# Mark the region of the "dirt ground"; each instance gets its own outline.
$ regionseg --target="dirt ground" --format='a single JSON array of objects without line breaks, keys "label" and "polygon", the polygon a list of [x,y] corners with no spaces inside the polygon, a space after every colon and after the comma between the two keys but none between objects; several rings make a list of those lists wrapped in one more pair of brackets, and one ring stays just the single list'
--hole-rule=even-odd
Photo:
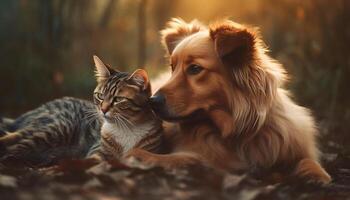
[{"label": "dirt ground", "polygon": [[196,168],[168,171],[158,168],[147,168],[141,165],[127,166],[117,162],[96,165],[89,160],[64,161],[55,167],[37,169],[15,166],[10,167],[0,166],[0,199],[4,200],[11,199],[39,200],[64,199],[72,199],[76,200],[85,199],[187,199],[217,199],[258,200],[268,199],[295,200],[303,199],[321,200],[350,199],[350,154],[338,153],[325,153],[323,159],[324,165],[333,178],[333,182],[329,185],[323,186],[311,183],[297,182],[287,182],[276,184],[268,184],[254,178],[247,174],[236,175],[232,174],[225,174],[206,168]]}]

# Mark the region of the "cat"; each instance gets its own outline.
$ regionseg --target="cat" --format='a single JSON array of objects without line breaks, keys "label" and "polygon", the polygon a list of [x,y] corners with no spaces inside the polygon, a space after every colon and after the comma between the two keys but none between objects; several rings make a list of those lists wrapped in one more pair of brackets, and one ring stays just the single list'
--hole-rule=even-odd
[{"label": "cat", "polygon": [[54,164],[63,159],[71,159],[94,158],[99,160],[104,159],[120,159],[131,149],[138,148],[155,152],[159,152],[162,139],[162,123],[155,115],[148,104],[148,99],[151,94],[149,80],[146,72],[140,68],[131,74],[117,71],[106,65],[96,56],[94,56],[96,71],[97,86],[94,91],[93,102],[70,97],[66,97],[54,100],[24,114],[12,121],[8,119],[2,121],[7,122],[0,126],[0,162],[4,162],[10,158],[34,166],[46,166]]},{"label": "cat", "polygon": [[162,125],[161,121],[154,113],[148,103],[149,98],[151,95],[151,89],[147,73],[141,69],[136,70],[132,75],[117,71],[104,64],[96,55],[94,58],[96,68],[97,86],[94,91],[94,103],[99,107],[99,114],[104,120],[101,130],[101,146],[97,153],[99,157],[110,158],[121,158],[131,150],[137,148],[154,152],[160,152],[162,140]]}]

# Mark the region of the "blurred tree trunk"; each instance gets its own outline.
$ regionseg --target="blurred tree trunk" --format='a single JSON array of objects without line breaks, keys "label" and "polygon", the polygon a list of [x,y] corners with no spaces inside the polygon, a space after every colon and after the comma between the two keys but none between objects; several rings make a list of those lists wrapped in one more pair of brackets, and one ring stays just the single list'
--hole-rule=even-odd
[{"label": "blurred tree trunk", "polygon": [[117,0],[110,0],[108,3],[102,16],[99,23],[100,28],[105,28],[108,24],[109,20],[110,22],[110,17],[112,16],[112,12],[114,11],[115,2],[116,4]]},{"label": "blurred tree trunk", "polygon": [[138,67],[143,68],[145,67],[146,49],[146,14],[147,0],[140,0],[139,8],[138,13]]},{"label": "blurred tree trunk", "polygon": [[170,0],[160,0],[162,1],[157,1],[155,2],[155,6],[153,14],[153,19],[155,22],[157,30],[161,30],[165,25],[166,21],[168,21],[171,16],[173,16],[173,9],[176,5],[176,1]]},{"label": "blurred tree trunk", "polygon": [[61,84],[62,82],[62,74],[60,70],[59,70],[61,63],[60,49],[62,41],[62,36],[63,28],[61,23],[64,4],[67,1],[63,0],[59,1],[58,7],[55,9],[55,4],[51,1],[42,0],[39,5],[41,12],[40,18],[41,16],[42,33],[44,37],[44,53],[46,54],[45,58],[47,59],[47,63],[52,63],[49,69],[49,74],[51,78],[51,82],[53,90],[55,91],[54,96],[55,97],[61,96],[62,92]]}]

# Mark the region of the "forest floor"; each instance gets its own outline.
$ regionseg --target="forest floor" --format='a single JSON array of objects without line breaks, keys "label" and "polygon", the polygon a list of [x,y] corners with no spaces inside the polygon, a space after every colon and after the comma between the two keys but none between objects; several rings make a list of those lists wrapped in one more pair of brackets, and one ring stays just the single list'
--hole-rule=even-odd
[{"label": "forest floor", "polygon": [[[0,165],[0,199],[5,200],[21,199],[30,200],[72,199],[76,200],[85,199],[169,199],[224,199],[247,200],[269,200],[273,199],[288,200],[310,199],[315,200],[338,200],[350,199],[350,154],[339,151],[334,143],[328,142],[327,152],[323,157],[323,164],[334,180],[328,185],[317,185],[312,183],[296,182],[287,182],[276,184],[267,184],[252,177],[248,174],[238,175],[217,172],[211,169],[198,167],[180,170],[166,171],[160,168],[148,168],[141,165],[130,167],[117,162],[96,165],[89,160],[72,160],[62,161],[59,165],[49,168],[35,169],[26,167],[10,166],[6,162],[7,167]],[[339,153],[329,153],[335,150]]]}]

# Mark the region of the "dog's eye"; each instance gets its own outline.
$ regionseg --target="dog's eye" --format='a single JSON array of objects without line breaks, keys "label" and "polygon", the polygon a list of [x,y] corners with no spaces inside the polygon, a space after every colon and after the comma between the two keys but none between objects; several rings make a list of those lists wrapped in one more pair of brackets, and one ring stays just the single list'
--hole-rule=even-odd
[{"label": "dog's eye", "polygon": [[195,64],[191,64],[187,69],[187,73],[190,75],[195,75],[200,73],[203,69],[204,68],[200,66]]}]

